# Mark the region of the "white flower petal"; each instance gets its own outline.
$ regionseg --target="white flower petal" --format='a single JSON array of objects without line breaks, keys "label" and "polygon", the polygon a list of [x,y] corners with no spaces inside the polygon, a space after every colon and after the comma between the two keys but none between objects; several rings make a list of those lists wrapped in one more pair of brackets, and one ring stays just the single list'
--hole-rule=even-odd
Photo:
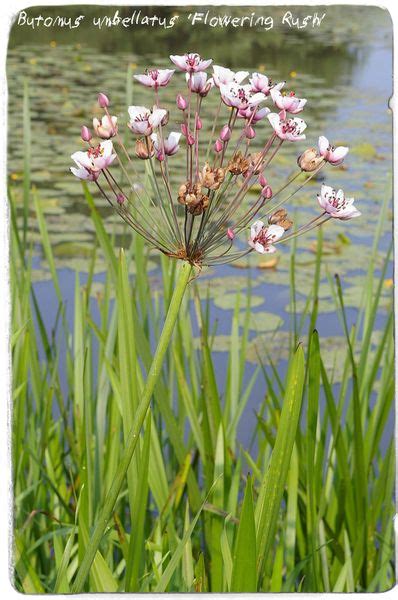
[{"label": "white flower petal", "polygon": [[77,178],[85,180],[88,179],[89,176],[89,172],[85,169],[84,168],[80,168],[78,169],[74,167],[70,167],[70,170]]},{"label": "white flower petal", "polygon": [[101,144],[100,145],[103,150],[103,158],[105,159],[109,158],[113,151],[113,146],[112,141],[108,140],[101,142]]},{"label": "white flower petal", "polygon": [[155,128],[156,127],[158,127],[162,120],[167,114],[167,111],[163,109],[159,109],[155,107],[154,108],[153,113],[149,116],[148,120],[151,126]]},{"label": "white flower petal", "polygon": [[319,138],[318,145],[320,154],[323,155],[327,150],[329,146],[329,142],[327,138],[324,136],[320,136]]},{"label": "white flower petal", "polygon": [[255,242],[257,243],[254,243],[254,248],[258,253],[263,254],[266,252],[266,248],[261,244],[259,242]]},{"label": "white flower petal", "polygon": [[88,152],[78,151],[71,155],[71,159],[76,163],[78,167],[82,167],[81,166],[89,168],[91,167],[92,162],[87,153]]},{"label": "white flower petal", "polygon": [[184,71],[188,70],[187,68],[186,55],[170,55],[171,60],[179,69]]},{"label": "white flower petal", "polygon": [[254,222],[251,227],[251,238],[255,238],[259,233],[263,227],[264,225],[264,224],[261,220],[257,220],[259,221]]},{"label": "white flower petal", "polygon": [[143,106],[128,106],[128,111],[131,121],[135,120],[136,117],[140,116],[144,117],[148,117],[150,114],[150,110],[147,108]]},{"label": "white flower petal", "polygon": [[137,75],[134,75],[134,78],[142,84],[149,87],[153,87],[155,83],[155,82],[152,78],[145,74],[141,74]]},{"label": "white flower petal", "polygon": [[271,236],[273,242],[281,238],[285,232],[284,228],[278,225],[274,224],[273,224],[268,227],[267,232],[267,237]]}]

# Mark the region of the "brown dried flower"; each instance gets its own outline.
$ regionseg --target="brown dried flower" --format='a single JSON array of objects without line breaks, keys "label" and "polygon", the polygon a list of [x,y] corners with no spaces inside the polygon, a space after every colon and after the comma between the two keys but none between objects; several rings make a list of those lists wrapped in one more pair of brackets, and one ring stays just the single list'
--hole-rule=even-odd
[{"label": "brown dried flower", "polygon": [[141,139],[137,139],[135,147],[135,153],[138,158],[145,160],[150,158],[154,156],[155,152],[154,146],[152,141],[148,136],[145,141],[142,137]]},{"label": "brown dried flower", "polygon": [[200,182],[193,184],[187,182],[180,186],[178,194],[178,202],[183,205],[187,206],[189,212],[194,215],[198,215],[202,214],[207,207],[209,203],[209,197],[202,193],[202,186]]},{"label": "brown dried flower", "polygon": [[269,225],[273,224],[281,226],[286,231],[290,229],[293,225],[293,221],[289,219],[287,211],[283,208],[276,210],[273,214],[269,216],[268,221]]},{"label": "brown dried flower", "polygon": [[249,162],[249,167],[248,167],[252,174],[259,174],[262,170],[264,164],[263,153],[261,152],[256,152],[258,153],[254,153],[250,154],[248,158]]},{"label": "brown dried flower", "polygon": [[234,175],[239,175],[246,172],[249,168],[250,164],[250,159],[244,157],[239,150],[231,159],[228,164],[227,170]]},{"label": "brown dried flower", "polygon": [[320,156],[315,148],[308,148],[298,157],[297,162],[298,166],[300,167],[302,171],[307,172],[311,172],[317,169],[324,159]]},{"label": "brown dried flower", "polygon": [[210,190],[217,190],[223,182],[225,177],[225,169],[221,168],[211,168],[207,161],[200,175],[200,181],[203,187],[207,188]]}]

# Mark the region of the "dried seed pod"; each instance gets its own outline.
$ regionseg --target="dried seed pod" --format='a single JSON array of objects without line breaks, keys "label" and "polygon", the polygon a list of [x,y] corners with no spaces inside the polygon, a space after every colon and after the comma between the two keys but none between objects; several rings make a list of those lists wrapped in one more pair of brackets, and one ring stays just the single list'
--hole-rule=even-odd
[{"label": "dried seed pod", "polygon": [[297,163],[301,170],[305,172],[311,172],[317,169],[324,159],[320,156],[315,148],[309,148],[302,153],[297,159]]},{"label": "dried seed pod", "polygon": [[249,163],[248,170],[252,174],[260,174],[264,164],[263,155],[261,152],[256,152],[258,153],[253,153],[248,156],[248,161]]},{"label": "dried seed pod", "polygon": [[188,181],[181,185],[179,189],[178,196],[178,202],[181,204],[186,206],[191,214],[195,215],[200,215],[207,208],[209,201],[209,197],[202,193],[202,186],[200,182],[192,184]]},{"label": "dried seed pod", "polygon": [[221,168],[211,168],[207,161],[200,175],[200,181],[203,187],[207,188],[210,190],[217,190],[223,182],[225,177],[225,169]]},{"label": "dried seed pod", "polygon": [[141,139],[137,139],[135,147],[135,153],[138,158],[145,160],[150,158],[154,156],[155,152],[154,146],[149,137],[146,142],[142,137]]},{"label": "dried seed pod", "polygon": [[267,222],[271,225],[278,225],[282,227],[286,231],[292,227],[293,221],[289,219],[287,211],[283,208],[276,210],[272,215],[270,215]]},{"label": "dried seed pod", "polygon": [[240,151],[232,157],[227,166],[227,170],[234,175],[239,175],[246,172],[249,168],[250,164],[250,160],[244,157]]}]

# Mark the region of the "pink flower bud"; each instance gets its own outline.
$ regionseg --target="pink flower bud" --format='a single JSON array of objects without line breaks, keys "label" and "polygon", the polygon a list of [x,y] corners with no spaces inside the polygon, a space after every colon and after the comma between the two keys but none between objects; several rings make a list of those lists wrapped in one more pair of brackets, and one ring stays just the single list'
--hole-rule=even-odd
[{"label": "pink flower bud", "polygon": [[273,194],[272,191],[271,187],[268,185],[267,185],[262,189],[261,194],[261,196],[268,200],[271,199]]},{"label": "pink flower bud", "polygon": [[231,240],[233,240],[235,236],[235,235],[232,229],[230,228],[228,228],[227,231],[227,237]]},{"label": "pink flower bud", "polygon": [[184,110],[186,109],[188,104],[187,103],[186,99],[180,94],[177,94],[176,101],[177,106],[180,110]]},{"label": "pink flower bud", "polygon": [[101,108],[106,108],[108,107],[110,103],[108,97],[103,93],[99,93],[98,96],[98,103]]},{"label": "pink flower bud", "polygon": [[217,139],[214,145],[214,151],[218,153],[222,151],[223,147],[223,142],[219,139]]},{"label": "pink flower bud", "polygon": [[181,131],[184,136],[187,137],[188,133],[188,129],[186,124],[184,123],[182,124],[181,125]]},{"label": "pink flower bud", "polygon": [[198,115],[196,118],[195,127],[196,125],[196,130],[198,130],[202,129],[202,122]]},{"label": "pink flower bud", "polygon": [[125,194],[119,193],[116,196],[117,203],[120,205],[123,205],[126,199],[124,195]]},{"label": "pink flower bud", "polygon": [[253,139],[256,135],[256,133],[253,127],[251,126],[247,126],[245,129],[245,137],[248,139]]},{"label": "pink flower bud", "polygon": [[164,153],[160,150],[159,150],[156,157],[160,162],[164,161],[165,157]]},{"label": "pink flower bud", "polygon": [[264,187],[268,185],[268,182],[265,176],[261,173],[259,177],[259,183],[261,187]]},{"label": "pink flower bud", "polygon": [[220,133],[220,139],[223,141],[229,141],[232,133],[230,128],[228,125],[224,125]]},{"label": "pink flower bud", "polygon": [[189,133],[187,137],[187,144],[190,146],[194,145],[195,141],[195,139],[193,135]]},{"label": "pink flower bud", "polygon": [[81,137],[83,141],[88,142],[92,139],[92,136],[90,131],[88,127],[84,126],[82,126],[81,129]]}]

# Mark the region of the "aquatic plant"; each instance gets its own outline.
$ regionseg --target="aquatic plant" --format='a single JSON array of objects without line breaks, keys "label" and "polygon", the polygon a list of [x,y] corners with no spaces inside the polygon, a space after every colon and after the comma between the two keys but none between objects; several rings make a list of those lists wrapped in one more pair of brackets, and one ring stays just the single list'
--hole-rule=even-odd
[{"label": "aquatic plant", "polygon": [[[324,136],[319,141],[319,154],[312,148],[298,158],[299,171],[275,192],[266,175],[267,169],[285,142],[298,142],[305,139],[306,122],[295,115],[304,109],[307,101],[281,91],[286,82],[274,83],[266,76],[254,73],[249,83],[243,83],[249,74],[214,65],[212,78],[205,71],[214,62],[195,53],[169,56],[177,69],[185,74],[185,90],[175,95],[181,132],[171,131],[167,137],[165,129],[170,119],[169,111],[161,106],[160,88],[166,87],[174,76],[174,70],[151,69],[135,78],[154,92],[152,109],[139,105],[130,106],[128,128],[136,138],[134,162],[121,138],[117,117],[111,115],[109,97],[101,91],[97,101],[105,113],[101,121],[94,119],[93,126],[97,136],[105,140],[96,145],[87,126],[82,126],[81,137],[89,146],[87,152],[75,152],[72,157],[78,168],[71,168],[78,179],[93,181],[105,199],[131,228],[166,256],[184,261],[169,306],[162,331],[126,441],[125,449],[72,587],[74,593],[82,590],[134,455],[186,289],[194,267],[212,266],[237,260],[254,250],[262,254],[274,252],[277,244],[303,234],[334,218],[347,220],[360,214],[342,192],[323,186],[319,202],[323,211],[304,225],[285,235],[294,224],[280,204],[293,196],[327,164],[340,163],[346,151],[332,149]],[[304,381],[304,359],[299,347],[293,362],[287,385],[289,403],[284,409],[268,474],[263,483],[258,520],[260,531],[256,560],[261,580],[276,525],[275,521],[281,500],[300,411]],[[203,103],[213,88],[218,88],[220,98],[209,137],[203,141]],[[262,140],[259,151],[251,152],[251,143],[257,136],[259,125],[266,117],[272,132]],[[311,173],[285,200],[275,202],[276,198],[293,184],[302,171]],[[250,226],[250,234],[243,248],[238,244],[239,234],[246,231],[260,211],[267,222],[258,219]],[[109,167],[116,158],[129,187],[117,179]],[[267,107],[259,108],[269,95],[280,112],[275,114]],[[185,141],[185,161],[178,160],[182,137]],[[223,104],[230,110],[227,122],[221,117]],[[241,581],[235,587],[236,591],[248,590]],[[172,175],[175,171],[178,188],[174,189]],[[137,168],[136,161],[144,161],[145,168]],[[119,149],[114,149],[110,138],[114,139]]]}]

